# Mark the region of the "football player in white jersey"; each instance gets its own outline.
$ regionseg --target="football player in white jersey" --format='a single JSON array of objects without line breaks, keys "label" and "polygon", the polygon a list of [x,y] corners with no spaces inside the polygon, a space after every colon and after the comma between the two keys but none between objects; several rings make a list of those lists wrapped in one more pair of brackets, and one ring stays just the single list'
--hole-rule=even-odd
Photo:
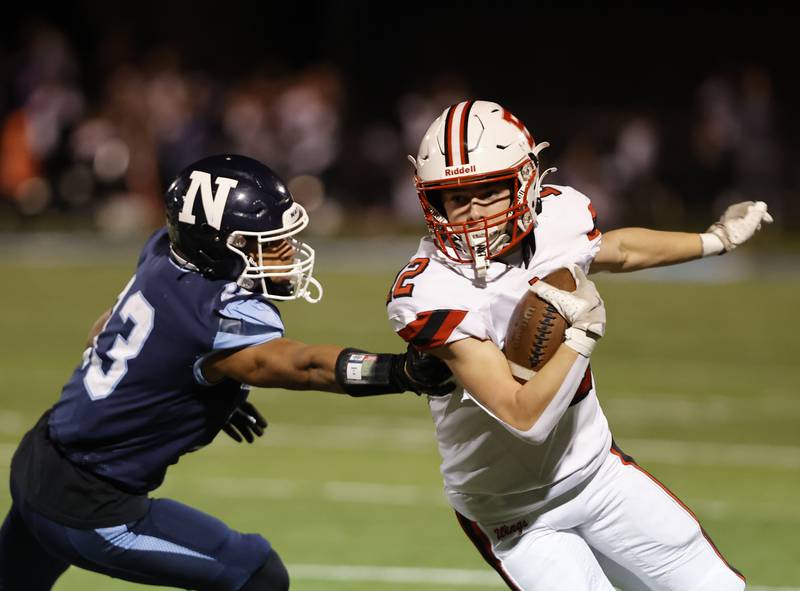
[{"label": "football player in white jersey", "polygon": [[[429,399],[439,446],[446,494],[466,534],[512,590],[551,591],[638,590],[642,589],[730,591],[744,589],[744,577],[723,559],[688,508],[616,446],[597,398],[589,358],[606,325],[604,303],[586,274],[597,271],[628,271],[677,263],[728,251],[750,238],[762,224],[772,222],[764,202],[745,202],[733,206],[705,233],[660,232],[631,227],[600,234],[590,200],[572,187],[544,184],[538,154],[549,144],[536,142],[522,123],[498,104],[484,101],[465,101],[447,108],[429,128],[413,161],[419,197],[430,233],[391,286],[387,302],[390,321],[404,340],[446,361],[460,385],[450,396]],[[529,288],[556,307],[569,324],[564,343],[538,373],[514,376],[501,350],[513,307]],[[570,294],[538,280],[561,267],[571,268],[578,287]]]}]

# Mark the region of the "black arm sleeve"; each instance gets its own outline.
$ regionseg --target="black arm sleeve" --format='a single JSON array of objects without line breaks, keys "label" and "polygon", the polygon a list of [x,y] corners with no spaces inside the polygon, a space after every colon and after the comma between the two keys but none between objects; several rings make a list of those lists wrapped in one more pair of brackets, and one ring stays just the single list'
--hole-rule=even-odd
[{"label": "black arm sleeve", "polygon": [[335,373],[337,382],[348,395],[356,397],[401,393],[409,389],[407,381],[403,379],[405,356],[401,354],[371,353],[352,348],[347,348],[340,353],[337,359]]}]

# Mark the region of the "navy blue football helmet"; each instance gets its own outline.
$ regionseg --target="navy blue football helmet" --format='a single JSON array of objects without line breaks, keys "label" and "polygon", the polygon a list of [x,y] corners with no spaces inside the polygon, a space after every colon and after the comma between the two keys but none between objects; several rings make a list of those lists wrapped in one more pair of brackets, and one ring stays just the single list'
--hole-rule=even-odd
[{"label": "navy blue football helmet", "polygon": [[[205,276],[216,279],[230,279],[246,289],[261,292],[270,299],[283,300],[302,298],[315,303],[322,297],[322,287],[313,277],[314,249],[293,237],[307,226],[309,220],[305,209],[294,200],[283,180],[269,168],[256,160],[239,155],[218,155],[203,159],[185,168],[172,183],[165,194],[168,231],[174,255],[181,261],[190,265]],[[273,247],[285,241],[293,250],[292,263],[264,265],[262,257],[265,247]]]}]

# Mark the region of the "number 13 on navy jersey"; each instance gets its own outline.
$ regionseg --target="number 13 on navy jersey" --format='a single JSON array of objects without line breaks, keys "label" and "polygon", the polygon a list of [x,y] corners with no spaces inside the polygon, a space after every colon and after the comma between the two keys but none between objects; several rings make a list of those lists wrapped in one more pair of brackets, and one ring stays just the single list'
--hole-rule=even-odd
[{"label": "number 13 on navy jersey", "polygon": [[120,295],[111,315],[99,335],[95,338],[84,363],[84,368],[88,364],[83,382],[87,392],[93,400],[103,399],[109,396],[127,373],[128,361],[138,356],[152,330],[156,312],[140,291],[130,294],[128,293],[136,278],[135,274]]}]

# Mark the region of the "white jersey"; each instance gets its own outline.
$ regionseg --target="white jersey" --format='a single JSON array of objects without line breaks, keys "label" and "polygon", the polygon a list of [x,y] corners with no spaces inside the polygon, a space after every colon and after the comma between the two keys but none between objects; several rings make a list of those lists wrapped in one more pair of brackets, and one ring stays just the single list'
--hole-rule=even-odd
[{"label": "white jersey", "polygon": [[[597,471],[607,456],[611,443],[611,434],[595,393],[593,378],[588,371],[574,400],[543,444],[534,445],[479,405],[465,389],[459,389],[446,397],[429,397],[429,406],[435,423],[446,493],[453,507],[468,518],[479,520],[501,520],[539,506],[545,501],[580,484]],[[528,264],[509,265],[498,261],[491,261],[484,284],[476,284],[473,265],[455,263],[444,257],[430,238],[423,239],[416,254],[395,280],[388,304],[388,314],[395,330],[406,340],[423,349],[437,347],[469,337],[493,342],[502,349],[512,311],[535,277],[544,277],[556,269],[575,263],[587,271],[599,248],[601,239],[588,198],[570,187],[550,185],[542,190],[542,209],[534,232],[535,251]]]}]

